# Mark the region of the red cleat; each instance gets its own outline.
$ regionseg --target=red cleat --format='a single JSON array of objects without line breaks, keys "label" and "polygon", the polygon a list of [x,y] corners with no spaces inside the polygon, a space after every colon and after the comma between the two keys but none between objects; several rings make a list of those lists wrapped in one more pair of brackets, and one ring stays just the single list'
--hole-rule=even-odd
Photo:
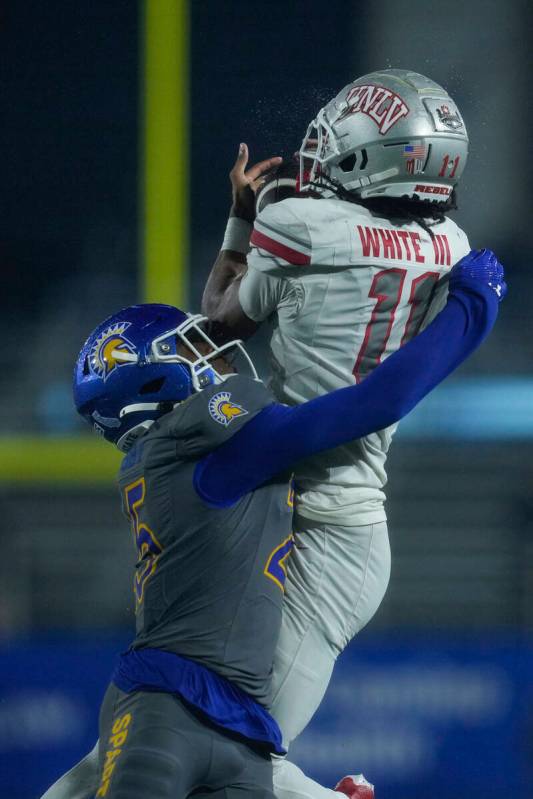
[{"label": "red cleat", "polygon": [[348,775],[338,782],[334,790],[344,794],[351,799],[374,799],[374,786],[367,781],[362,774],[357,775]]}]

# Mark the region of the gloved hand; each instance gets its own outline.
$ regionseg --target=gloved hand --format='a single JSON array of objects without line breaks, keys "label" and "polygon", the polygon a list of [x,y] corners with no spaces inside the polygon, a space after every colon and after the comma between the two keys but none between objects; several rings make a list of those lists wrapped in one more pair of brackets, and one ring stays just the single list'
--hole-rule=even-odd
[{"label": "gloved hand", "polygon": [[492,251],[487,249],[481,250],[473,250],[459,261],[452,269],[449,276],[449,289],[460,288],[464,284],[475,282],[490,287],[496,294],[501,303],[507,292],[507,285],[505,281],[503,268]]}]

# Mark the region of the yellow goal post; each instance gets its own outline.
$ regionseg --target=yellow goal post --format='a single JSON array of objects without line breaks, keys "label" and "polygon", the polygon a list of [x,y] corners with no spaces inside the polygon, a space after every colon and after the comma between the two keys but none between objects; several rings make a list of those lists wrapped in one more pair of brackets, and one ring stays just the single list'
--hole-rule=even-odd
[{"label": "yellow goal post", "polygon": [[[143,302],[163,302],[186,307],[189,221],[188,194],[189,151],[188,140],[189,114],[189,0],[142,0],[141,5],[142,65],[140,70],[139,203],[140,210],[139,297]],[[69,437],[28,435],[0,436],[0,484],[43,483],[82,484],[109,484],[117,472],[121,457],[117,450],[94,435],[88,433]]]}]

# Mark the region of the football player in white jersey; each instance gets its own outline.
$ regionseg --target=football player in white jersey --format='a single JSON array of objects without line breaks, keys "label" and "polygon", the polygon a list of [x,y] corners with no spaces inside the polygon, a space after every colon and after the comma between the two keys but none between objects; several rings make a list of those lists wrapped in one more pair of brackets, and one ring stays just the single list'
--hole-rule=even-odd
[{"label": "football player in white jersey", "polygon": [[[445,300],[446,274],[470,250],[466,236],[445,214],[454,207],[455,187],[466,163],[468,140],[462,117],[444,89],[423,76],[398,69],[368,74],[345,87],[314,119],[301,145],[299,180],[283,175],[263,185],[265,172],[282,160],[270,158],[247,171],[248,149],[242,144],[232,175],[234,201],[225,239],[204,292],[203,311],[213,320],[248,338],[266,318],[274,322],[271,340],[272,387],[278,399],[292,405],[360,380],[436,315]],[[390,428],[302,464],[296,475],[295,547],[288,562],[282,630],[274,664],[271,711],[281,728],[286,746],[306,727],[324,695],[338,654],[374,615],[386,591],[390,572],[390,553],[384,505],[385,463],[393,432]],[[340,794],[318,785],[288,761],[279,758],[274,765],[274,788],[279,799],[332,799]],[[97,749],[47,791],[43,799],[86,799],[92,795]],[[374,792],[363,779],[347,777],[336,788],[353,799],[370,799]],[[270,195],[293,194],[296,182],[299,194],[267,205]],[[254,192],[260,212],[254,224]]]},{"label": "football player in white jersey", "polygon": [[[272,388],[279,401],[294,404],[362,379],[385,358],[413,336],[439,311],[446,296],[446,273],[470,250],[466,235],[445,213],[455,207],[455,187],[465,166],[468,149],[467,129],[455,104],[442,87],[418,73],[395,69],[372,73],[349,84],[321,110],[308,129],[299,153],[299,195],[263,206],[270,194],[291,194],[290,171],[261,189],[261,169],[253,168],[246,173],[247,149],[243,144],[232,174],[234,204],[222,250],[207,284],[203,304],[206,315],[247,336],[267,318],[274,324],[271,339]],[[383,599],[390,576],[390,553],[384,504],[385,464],[394,429],[387,429],[303,463],[296,473],[295,548],[289,561],[282,631],[276,655],[271,710],[289,744],[307,725],[324,695],[338,654],[372,617]],[[334,795],[306,778],[295,765],[281,759],[275,764],[274,787],[280,799],[302,796],[323,797]],[[258,217],[251,229],[250,188],[257,192]],[[351,795],[359,795],[348,779],[337,787]]]}]

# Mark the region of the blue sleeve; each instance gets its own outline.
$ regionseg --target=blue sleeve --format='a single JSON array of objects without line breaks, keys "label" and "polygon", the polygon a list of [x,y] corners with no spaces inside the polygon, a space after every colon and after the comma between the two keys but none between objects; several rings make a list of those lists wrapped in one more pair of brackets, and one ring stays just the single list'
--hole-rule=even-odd
[{"label": "blue sleeve", "polygon": [[265,408],[227,442],[199,462],[195,471],[194,482],[197,493],[209,504],[222,507],[230,506],[241,497],[277,474],[292,467],[301,459],[362,437],[397,422],[475,350],[490,331],[497,317],[498,298],[492,289],[474,282],[462,281],[462,285],[451,290],[446,307],[425,330],[399,350],[391,355],[360,384],[335,391],[294,407],[289,407],[275,403]]}]

